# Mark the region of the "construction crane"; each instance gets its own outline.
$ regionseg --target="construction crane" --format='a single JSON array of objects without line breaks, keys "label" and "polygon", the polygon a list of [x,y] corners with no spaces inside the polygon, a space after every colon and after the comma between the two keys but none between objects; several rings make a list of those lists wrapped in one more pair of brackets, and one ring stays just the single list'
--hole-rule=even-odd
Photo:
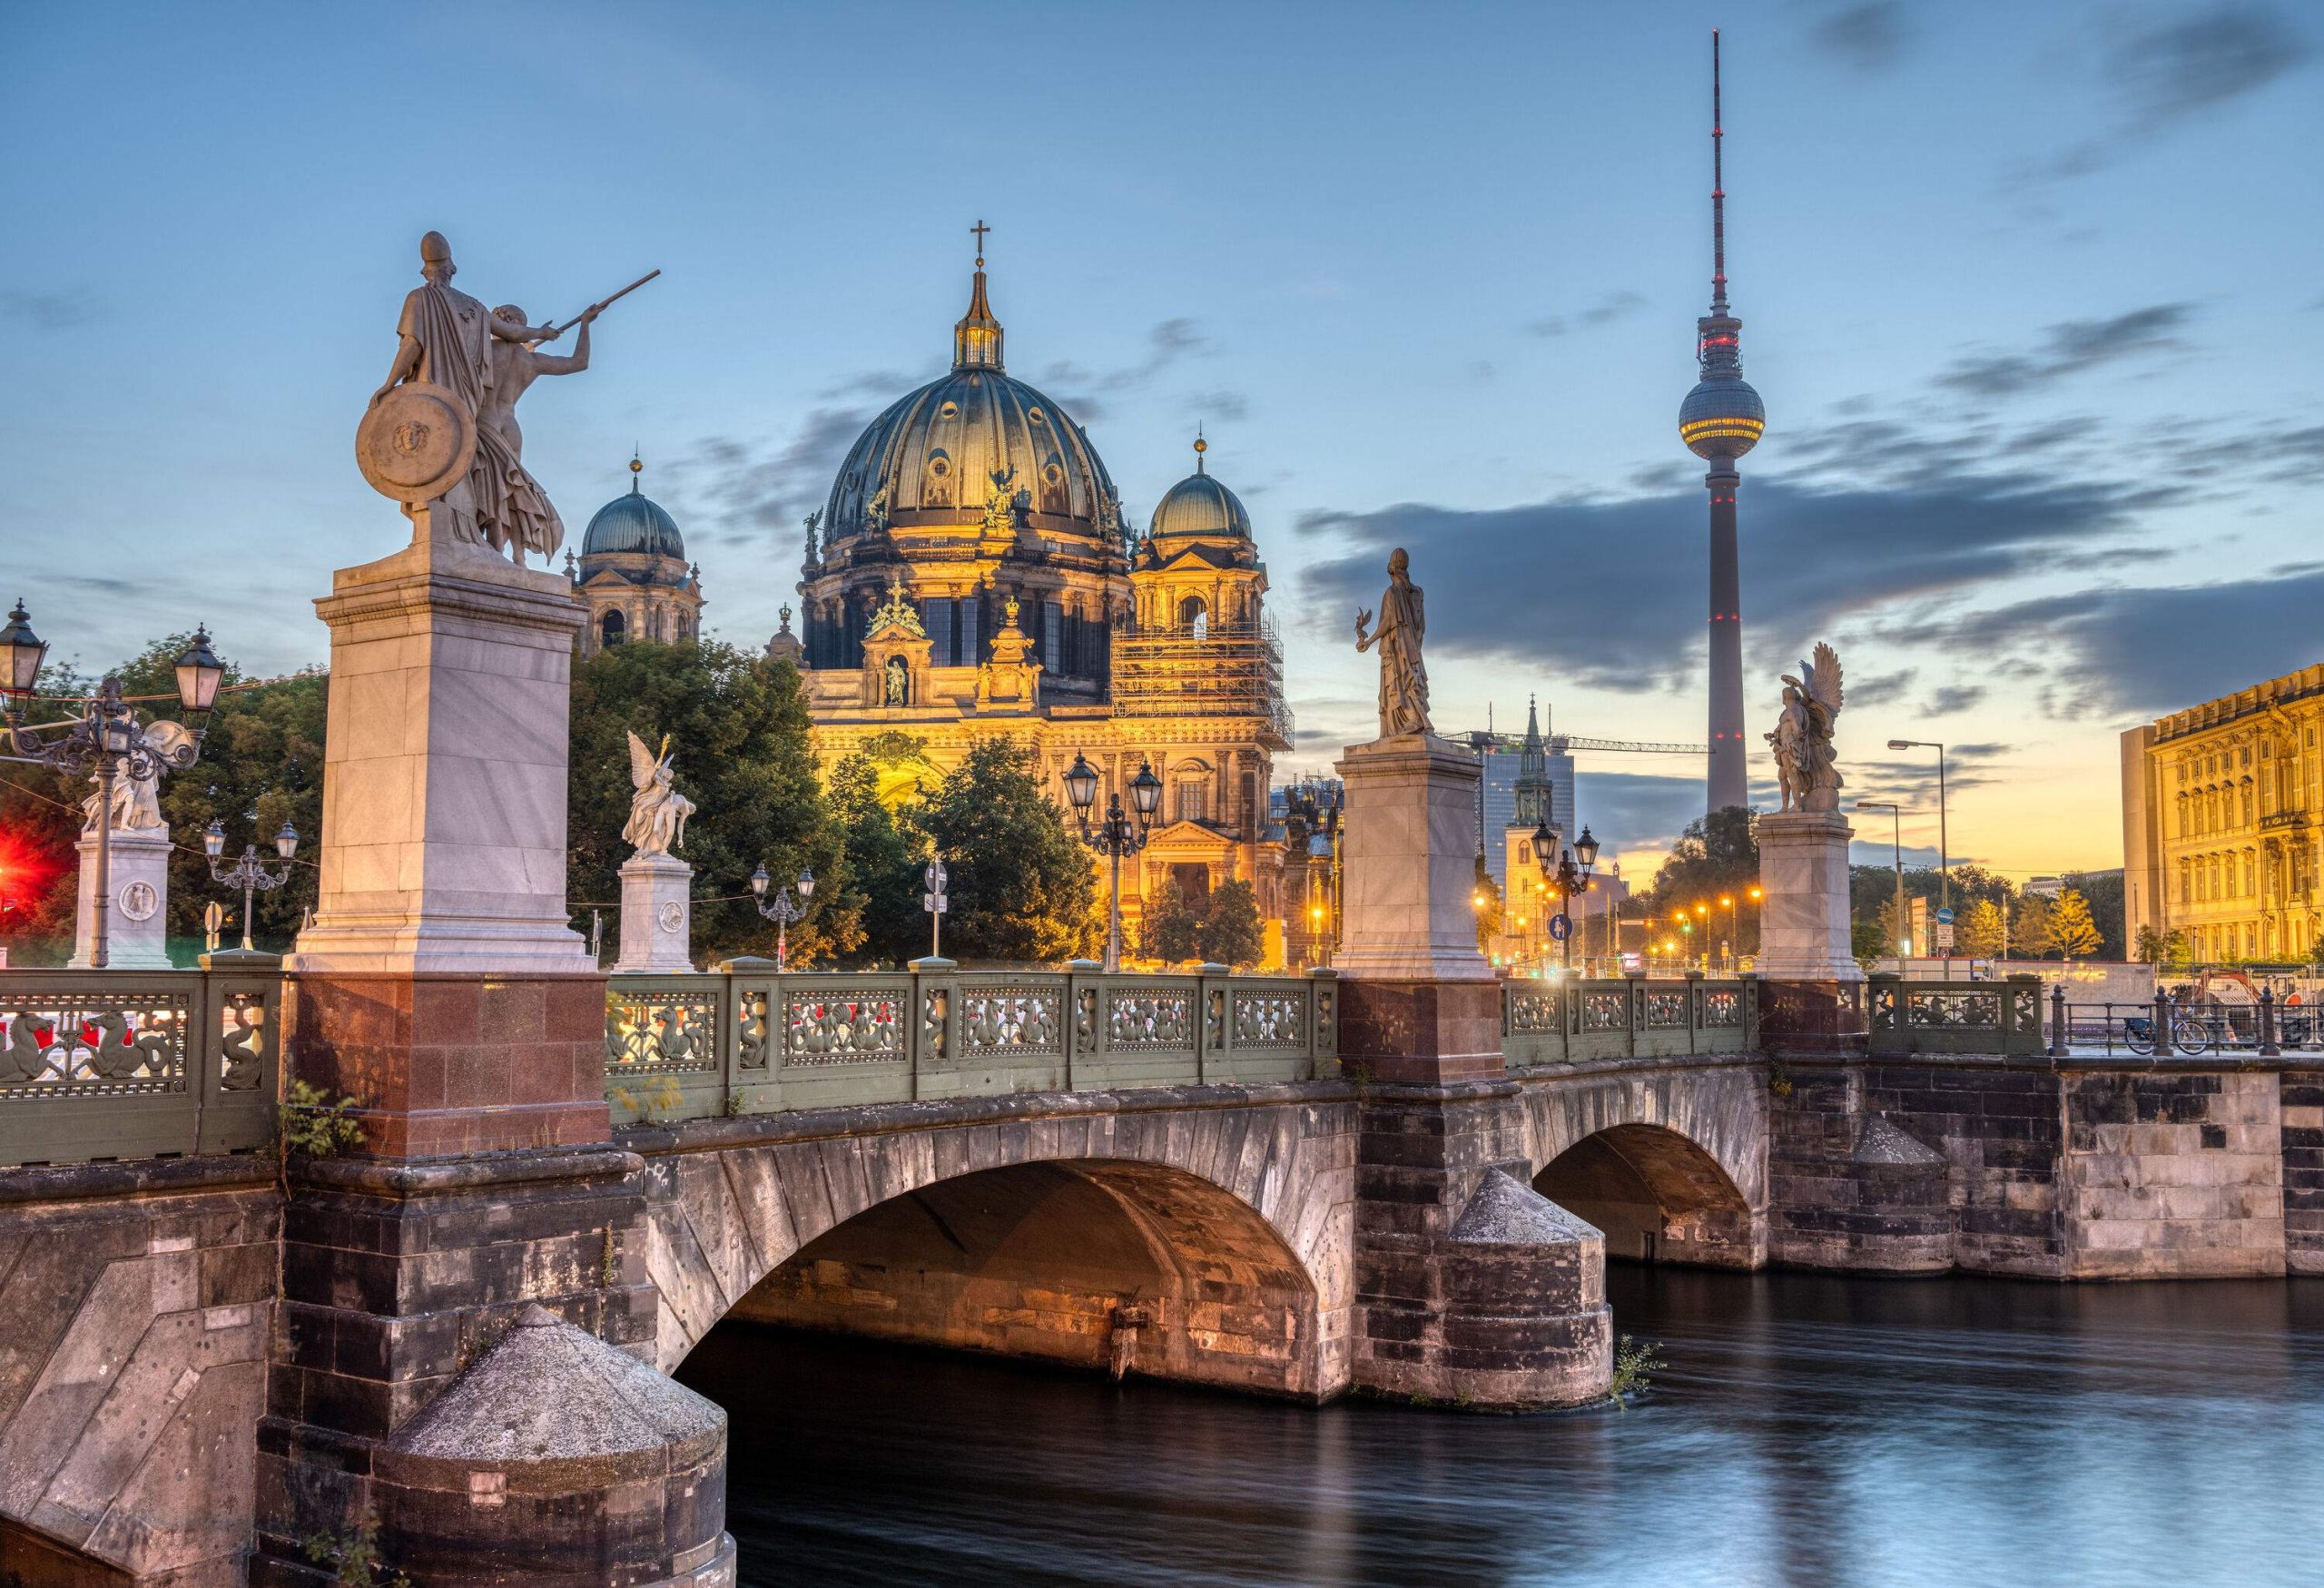
[{"label": "construction crane", "polygon": [[[1543,736],[1543,748],[1550,755],[1570,755],[1576,751],[1662,755],[1707,755],[1709,746],[1699,744],[1637,742],[1552,733]],[[1481,756],[1490,751],[1521,751],[1523,735],[1487,730],[1475,730],[1459,735],[1457,739]]]}]

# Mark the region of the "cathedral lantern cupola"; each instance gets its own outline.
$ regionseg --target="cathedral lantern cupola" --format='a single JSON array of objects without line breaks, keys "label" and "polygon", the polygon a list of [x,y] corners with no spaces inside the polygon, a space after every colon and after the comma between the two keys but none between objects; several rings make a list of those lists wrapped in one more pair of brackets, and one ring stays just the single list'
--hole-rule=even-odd
[{"label": "cathedral lantern cupola", "polygon": [[673,516],[641,492],[642,458],[633,457],[631,490],[603,506],[592,518],[583,538],[581,554],[571,570],[576,594],[589,608],[589,620],[580,641],[585,656],[613,645],[640,640],[688,644],[699,638],[699,613],[704,602],[698,575],[686,559],[683,538]]}]

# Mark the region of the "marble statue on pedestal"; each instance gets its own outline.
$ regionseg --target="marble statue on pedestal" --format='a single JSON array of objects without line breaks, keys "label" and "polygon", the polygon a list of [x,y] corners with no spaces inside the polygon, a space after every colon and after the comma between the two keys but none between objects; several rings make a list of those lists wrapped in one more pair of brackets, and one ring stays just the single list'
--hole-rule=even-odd
[{"label": "marble statue on pedestal", "polygon": [[632,778],[635,791],[624,837],[636,851],[621,867],[620,952],[614,969],[625,972],[683,972],[691,971],[691,867],[669,852],[682,843],[685,822],[696,806],[673,788],[672,757],[666,735],[657,755],[633,731],[627,735]]},{"label": "marble statue on pedestal", "polygon": [[650,750],[634,731],[628,734],[629,760],[634,793],[631,812],[623,832],[624,840],[633,845],[638,854],[668,855],[672,849],[682,847],[685,823],[697,808],[692,802],[675,791],[669,737],[665,735],[659,754]]},{"label": "marble statue on pedestal", "polygon": [[172,965],[167,952],[168,867],[172,845],[157,799],[158,779],[141,779],[123,773],[113,778],[109,813],[102,791],[94,787],[82,803],[84,827],[76,846],[80,868],[76,893],[75,946],[67,968],[84,969],[93,966],[96,931],[98,850],[102,841],[106,850],[106,963],[114,970],[167,970]]},{"label": "marble statue on pedestal", "polygon": [[1367,635],[1374,614],[1361,609],[1355,620],[1356,647],[1360,653],[1378,646],[1381,668],[1378,703],[1382,739],[1433,733],[1429,713],[1428,683],[1421,651],[1425,628],[1422,590],[1410,580],[1408,554],[1401,547],[1392,552],[1388,566],[1390,584],[1381,599],[1378,628]]},{"label": "marble statue on pedestal", "polygon": [[1758,972],[1767,981],[1848,983],[1863,980],[1851,945],[1848,847],[1853,830],[1837,807],[1843,779],[1837,768],[1832,744],[1834,725],[1843,700],[1842,670],[1833,647],[1819,642],[1797,675],[1785,675],[1782,705],[1775,729],[1764,735],[1775,754],[1782,809],[1760,817],[1756,826],[1764,894]]}]

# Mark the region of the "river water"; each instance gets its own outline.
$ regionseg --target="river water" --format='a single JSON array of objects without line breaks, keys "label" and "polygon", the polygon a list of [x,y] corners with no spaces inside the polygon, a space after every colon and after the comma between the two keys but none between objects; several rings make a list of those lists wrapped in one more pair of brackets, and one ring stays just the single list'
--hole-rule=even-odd
[{"label": "river water", "polygon": [[1352,1399],[1320,1409],[730,1324],[704,1342],[681,1375],[732,1414],[729,1513],[747,1584],[1521,1584],[1630,1585],[2324,1584],[2324,1280],[2076,1287],[1951,1278],[1907,1282],[1615,1267],[1608,1274],[1618,1328],[1655,1340],[1667,1366],[1627,1409],[1513,1417],[1456,1415]]}]

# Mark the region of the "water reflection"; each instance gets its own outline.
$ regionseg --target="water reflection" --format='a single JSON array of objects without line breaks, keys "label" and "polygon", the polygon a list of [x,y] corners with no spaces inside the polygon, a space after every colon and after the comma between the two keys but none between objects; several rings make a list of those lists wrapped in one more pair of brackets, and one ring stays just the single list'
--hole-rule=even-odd
[{"label": "water reflection", "polygon": [[1457,1416],[1354,1400],[1317,1410],[927,1352],[730,1326],[713,1333],[681,1375],[733,1413],[730,1508],[746,1583],[1472,1584],[2311,1584],[2324,1580],[2324,1534],[2314,1504],[2324,1480],[2324,1280],[2092,1287],[1966,1280],[1885,1281],[1617,1267],[1608,1277],[1620,1327],[1660,1340],[1668,1368],[1630,1410],[1520,1418]]}]

